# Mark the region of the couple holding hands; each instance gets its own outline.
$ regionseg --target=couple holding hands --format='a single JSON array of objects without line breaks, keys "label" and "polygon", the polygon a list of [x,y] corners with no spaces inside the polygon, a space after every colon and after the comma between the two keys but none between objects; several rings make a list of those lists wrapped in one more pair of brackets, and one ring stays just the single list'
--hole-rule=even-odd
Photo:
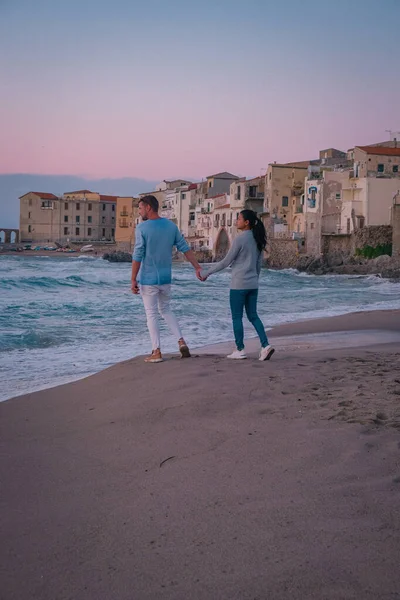
[{"label": "couple holding hands", "polygon": [[257,332],[261,345],[259,361],[269,360],[274,352],[274,348],[270,345],[262,322],[257,313],[257,305],[259,278],[262,262],[262,256],[266,243],[266,232],[263,224],[254,212],[246,209],[241,211],[237,220],[236,226],[240,233],[234,240],[228,253],[224,259],[203,269],[177,227],[172,221],[159,217],[159,202],[153,195],[147,195],[140,200],[139,211],[142,221],[136,228],[135,244],[132,257],[132,293],[142,295],[152,346],[152,352],[144,361],[148,363],[157,363],[163,361],[161,350],[159,320],[160,315],[165,319],[173,336],[177,339],[180,353],[183,358],[190,358],[190,352],[182,334],[179,324],[170,306],[172,271],[172,251],[174,247],[184,254],[195,270],[199,280],[205,282],[209,276],[230,266],[233,268],[230,289],[230,304],[236,349],[226,358],[233,359],[245,359],[243,320],[243,310]]}]

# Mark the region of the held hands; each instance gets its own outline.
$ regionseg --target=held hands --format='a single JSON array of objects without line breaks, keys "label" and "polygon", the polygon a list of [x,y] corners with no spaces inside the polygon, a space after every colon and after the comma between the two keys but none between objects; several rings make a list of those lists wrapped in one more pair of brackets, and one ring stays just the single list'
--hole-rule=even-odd
[{"label": "held hands", "polygon": [[131,289],[132,293],[136,295],[139,294],[139,287],[137,281],[138,280],[132,280],[131,285]]},{"label": "held hands", "polygon": [[199,268],[196,268],[196,275],[199,280],[203,282],[205,282],[207,280],[207,276],[202,276],[201,273],[202,270],[200,266]]}]

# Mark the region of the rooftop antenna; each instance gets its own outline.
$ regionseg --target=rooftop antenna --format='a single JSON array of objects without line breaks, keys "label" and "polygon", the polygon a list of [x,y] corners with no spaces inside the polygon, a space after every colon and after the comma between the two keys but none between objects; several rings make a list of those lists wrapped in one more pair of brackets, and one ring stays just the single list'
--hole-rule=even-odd
[{"label": "rooftop antenna", "polygon": [[390,141],[394,141],[395,143],[395,147],[397,144],[397,142],[400,138],[400,131],[395,131],[388,129],[384,131],[387,132],[390,134]]}]

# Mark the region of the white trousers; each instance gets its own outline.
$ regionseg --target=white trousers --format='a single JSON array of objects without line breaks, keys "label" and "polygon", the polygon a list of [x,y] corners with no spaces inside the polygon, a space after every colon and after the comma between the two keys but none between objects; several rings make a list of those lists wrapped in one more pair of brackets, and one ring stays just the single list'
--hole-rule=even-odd
[{"label": "white trousers", "polygon": [[147,319],[147,323],[150,335],[153,350],[160,348],[160,339],[159,314],[164,318],[172,334],[178,341],[183,337],[177,320],[170,307],[171,284],[165,284],[163,285],[141,285],[141,292]]}]

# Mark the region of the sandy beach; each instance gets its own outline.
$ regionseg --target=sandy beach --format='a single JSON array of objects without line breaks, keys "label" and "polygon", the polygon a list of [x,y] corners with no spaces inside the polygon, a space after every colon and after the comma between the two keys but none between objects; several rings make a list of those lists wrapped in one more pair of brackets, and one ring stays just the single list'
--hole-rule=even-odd
[{"label": "sandy beach", "polygon": [[271,362],[258,362],[256,341],[248,341],[249,360],[230,362],[224,358],[226,343],[197,351],[192,359],[184,361],[173,355],[160,365],[145,365],[140,357],[121,363],[89,378],[0,403],[1,475],[1,600],[289,600],[390,600],[400,598],[400,310],[357,314],[279,326],[268,333],[277,350]]}]

